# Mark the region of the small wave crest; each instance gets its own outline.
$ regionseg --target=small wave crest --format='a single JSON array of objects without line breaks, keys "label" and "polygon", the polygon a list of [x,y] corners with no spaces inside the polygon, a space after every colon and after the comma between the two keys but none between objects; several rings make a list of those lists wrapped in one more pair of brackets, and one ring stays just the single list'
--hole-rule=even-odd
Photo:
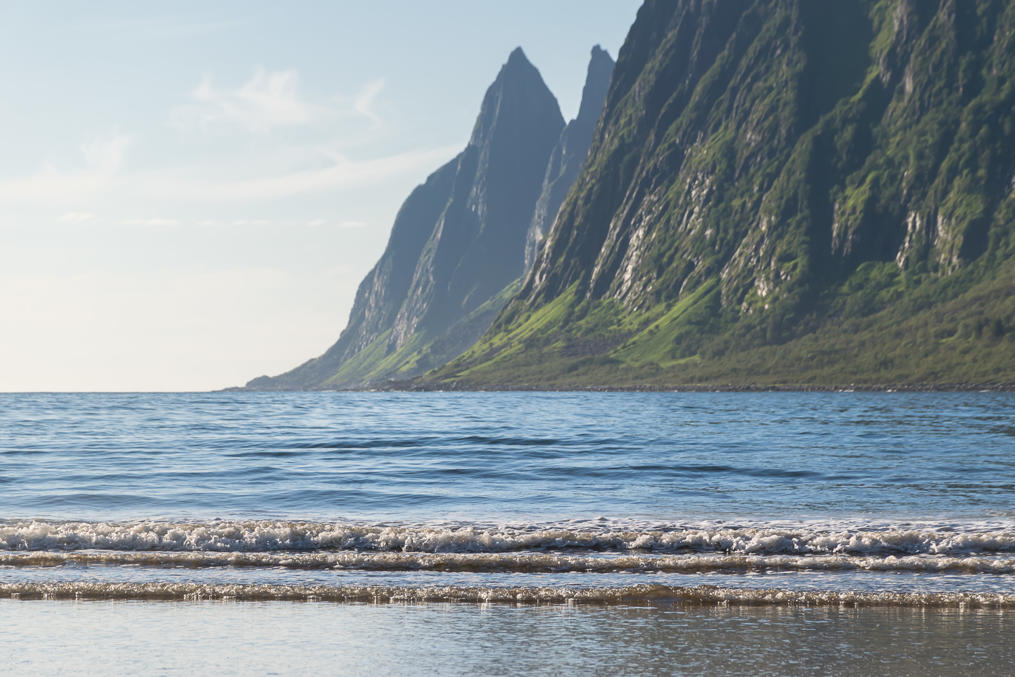
[{"label": "small wave crest", "polygon": [[235,553],[344,551],[442,553],[505,553],[525,551],[585,551],[614,553],[759,555],[948,556],[972,556],[1015,552],[1015,528],[938,528],[866,527],[829,529],[810,525],[782,527],[672,526],[636,527],[557,524],[513,526],[445,525],[379,525],[336,522],[238,521],[180,522],[145,521],[127,522],[68,522],[27,520],[0,522],[0,551],[71,551],[95,549],[122,551],[230,552]]},{"label": "small wave crest", "polygon": [[634,604],[732,606],[820,606],[983,609],[1015,609],[1015,595],[1000,593],[960,593],[833,592],[768,589],[762,590],[727,588],[708,586],[684,587],[645,584],[619,587],[564,588],[560,587],[508,587],[427,586],[423,587],[388,586],[315,586],[246,584],[242,585],[150,582],[144,583],[101,583],[97,582],[45,583],[0,583],[0,598],[29,599],[87,599],[155,601],[193,601],[204,600],[375,603],[484,603],[629,605]]},{"label": "small wave crest", "polygon": [[252,567],[303,570],[347,570],[397,572],[414,571],[500,573],[689,573],[805,572],[894,572],[983,574],[1006,575],[1015,574],[1015,558],[1001,557],[896,556],[882,557],[839,555],[632,555],[594,556],[545,553],[499,553],[495,554],[355,552],[270,553],[158,552],[79,551],[75,552],[44,552],[0,553],[0,567],[55,567],[71,565],[98,566],[135,566],[159,568],[179,568]]}]

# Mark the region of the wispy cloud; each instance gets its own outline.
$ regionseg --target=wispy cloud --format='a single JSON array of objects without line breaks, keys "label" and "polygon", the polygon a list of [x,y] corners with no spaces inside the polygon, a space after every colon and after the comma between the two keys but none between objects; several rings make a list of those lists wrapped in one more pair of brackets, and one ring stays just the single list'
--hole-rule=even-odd
[{"label": "wispy cloud", "polygon": [[117,173],[122,167],[127,149],[132,140],[131,136],[117,132],[109,136],[93,139],[81,145],[80,149],[84,157],[85,163],[90,172],[105,176],[111,176]]},{"label": "wispy cloud", "polygon": [[96,214],[89,212],[71,211],[65,213],[58,218],[58,221],[62,223],[86,223],[95,221],[99,218]]},{"label": "wispy cloud", "polygon": [[[0,181],[0,203],[82,204],[92,200],[106,191],[116,182],[123,166],[127,150],[132,140],[130,135],[117,133],[96,138],[82,144],[79,148],[84,166],[73,170],[61,170],[49,163],[44,164],[41,170],[30,176]],[[61,221],[68,222],[75,220],[82,222],[86,211],[77,210],[63,214]]]},{"label": "wispy cloud", "polygon": [[368,119],[375,128],[381,126],[382,121],[379,115],[374,111],[375,100],[385,86],[385,79],[376,79],[366,84],[356,96],[353,103],[353,107],[356,112]]},{"label": "wispy cloud", "polygon": [[[287,198],[304,194],[352,189],[373,185],[406,173],[422,173],[453,156],[458,147],[447,147],[413,150],[377,158],[355,160],[339,157],[324,167],[246,179],[201,180],[161,175],[138,176],[129,180],[124,188],[138,197],[149,199],[185,200],[216,202],[240,201],[252,202]],[[0,195],[3,189],[0,183]]]},{"label": "wispy cloud", "polygon": [[[91,213],[82,208],[99,202],[106,205],[136,201],[160,200],[168,204],[196,202],[218,204],[234,202],[258,203],[308,194],[333,192],[376,185],[396,177],[414,173],[420,176],[454,155],[457,147],[448,146],[412,150],[375,158],[356,160],[339,155],[331,156],[326,166],[247,178],[230,178],[225,174],[218,178],[207,178],[203,172],[180,170],[141,173],[120,171],[128,137],[118,137],[105,143],[88,143],[81,148],[85,156],[84,169],[60,170],[48,164],[33,176],[0,180],[0,207],[15,205],[62,205],[67,210],[60,220],[64,222],[85,222]],[[161,222],[173,219],[144,217],[130,220],[136,225],[169,225]]]},{"label": "wispy cloud", "polygon": [[323,113],[323,109],[304,100],[300,95],[298,74],[291,70],[270,71],[258,68],[250,80],[236,89],[216,88],[210,75],[206,75],[191,93],[189,103],[174,109],[171,117],[180,126],[206,129],[217,124],[235,125],[253,132],[266,132],[278,126],[306,124]]},{"label": "wispy cloud", "polygon": [[170,218],[162,218],[156,217],[154,218],[131,218],[121,220],[121,225],[149,227],[171,227],[179,225],[181,223],[178,219]]},{"label": "wispy cloud", "polygon": [[346,230],[352,230],[366,228],[368,224],[362,221],[348,220],[350,221],[344,221],[340,224],[339,228]]},{"label": "wispy cloud", "polygon": [[359,117],[368,120],[372,129],[380,128],[384,122],[376,109],[377,100],[385,85],[383,77],[365,83],[353,97],[339,96],[326,103],[314,103],[301,94],[299,74],[293,70],[267,70],[259,67],[247,82],[236,88],[225,88],[214,85],[212,75],[205,75],[197,86],[190,92],[188,101],[174,108],[170,116],[173,123],[181,129],[199,129],[206,132],[217,127],[237,127],[253,133],[265,133],[279,127],[312,124],[345,117]]}]

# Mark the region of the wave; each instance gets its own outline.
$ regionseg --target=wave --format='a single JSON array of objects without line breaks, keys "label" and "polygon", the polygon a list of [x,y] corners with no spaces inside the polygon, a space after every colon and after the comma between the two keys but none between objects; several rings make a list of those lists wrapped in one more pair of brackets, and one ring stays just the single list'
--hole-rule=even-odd
[{"label": "wave", "polygon": [[300,570],[342,570],[398,572],[415,571],[498,573],[740,573],[763,572],[895,572],[1015,575],[1015,558],[1000,557],[896,556],[882,557],[839,555],[685,555],[663,556],[641,555],[595,556],[530,553],[523,554],[397,553],[344,552],[332,553],[260,553],[79,551],[60,552],[0,553],[0,566],[16,568],[78,565],[89,566],[131,566],[161,568],[261,567]]},{"label": "wave", "polygon": [[682,587],[647,584],[605,588],[520,587],[502,588],[455,586],[406,587],[402,586],[243,585],[150,582],[146,583],[31,583],[0,583],[0,598],[31,599],[83,599],[161,601],[190,601],[205,600],[373,603],[449,603],[572,604],[620,605],[640,604],[686,606],[827,606],[866,607],[874,606],[953,609],[1015,609],[1015,595],[1000,593],[961,593],[836,592],[780,590],[776,589],[755,590],[706,586]]},{"label": "wave", "polygon": [[679,525],[636,526],[592,523],[508,526],[363,524],[339,522],[244,521],[168,522],[147,520],[131,522],[75,522],[24,520],[0,522],[0,551],[72,551],[96,549],[122,551],[226,552],[231,553],[340,551],[442,553],[506,553],[528,551],[668,554],[779,555],[839,555],[893,557],[924,555],[963,557],[1015,552],[1015,528],[1010,525],[946,526],[935,527],[869,526],[825,528],[818,525],[767,526]]}]

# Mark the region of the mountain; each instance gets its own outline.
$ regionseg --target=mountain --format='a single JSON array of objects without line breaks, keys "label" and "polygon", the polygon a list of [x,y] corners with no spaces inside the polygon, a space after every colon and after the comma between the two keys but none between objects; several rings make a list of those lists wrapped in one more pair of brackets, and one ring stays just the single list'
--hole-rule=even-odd
[{"label": "mountain", "polygon": [[519,292],[481,339],[462,356],[423,381],[441,387],[794,387],[1014,385],[1015,377],[1015,0],[646,0],[621,50],[589,155]]},{"label": "mountain", "polygon": [[485,95],[467,147],[458,156],[429,176],[424,184],[416,188],[398,211],[386,250],[359,287],[347,327],[331,349],[282,376],[254,378],[246,387],[259,390],[363,387],[393,379],[406,379],[443,364],[465,350],[481,335],[518,288],[518,280],[527,269],[526,242],[537,239],[554,216],[587,153],[592,133],[608,84],[613,61],[598,47],[593,53],[580,115],[565,128],[558,103],[520,47],[514,51]]},{"label": "mountain", "polygon": [[526,238],[525,271],[531,268],[545,235],[550,229],[563,201],[583,166],[590,148],[594,131],[602,111],[615,64],[607,52],[597,45],[592,49],[578,114],[567,124],[550,156],[543,181],[542,188]]}]

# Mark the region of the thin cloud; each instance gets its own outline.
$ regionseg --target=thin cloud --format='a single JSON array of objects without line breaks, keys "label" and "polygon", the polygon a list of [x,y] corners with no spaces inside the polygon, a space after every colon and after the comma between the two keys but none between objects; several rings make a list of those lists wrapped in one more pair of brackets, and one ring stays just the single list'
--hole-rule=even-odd
[{"label": "thin cloud", "polygon": [[[198,178],[198,172],[191,178],[185,170],[128,174],[120,171],[129,137],[118,137],[106,142],[85,144],[82,149],[86,157],[86,169],[66,171],[47,165],[39,173],[26,177],[0,180],[0,207],[15,205],[62,205],[71,208],[101,200],[105,203],[132,200],[163,200],[178,204],[191,201],[208,203],[261,202],[315,193],[324,193],[371,186],[408,173],[422,175],[454,155],[459,148],[452,146],[413,150],[359,161],[335,155],[325,167],[251,178]],[[139,225],[152,225],[152,219],[129,219]],[[79,207],[64,214],[87,213]]]},{"label": "thin cloud", "polygon": [[[59,169],[48,163],[34,175],[0,181],[0,205],[11,203],[78,204],[89,202],[111,189],[118,181],[132,137],[125,134],[115,134],[90,140],[79,147],[85,167],[69,171]],[[72,214],[85,214],[80,209],[64,214],[67,219],[60,218],[64,223],[73,220]]]},{"label": "thin cloud", "polygon": [[127,149],[133,138],[128,134],[114,133],[110,136],[93,139],[81,145],[80,149],[89,171],[100,175],[111,176],[117,173],[122,168]]},{"label": "thin cloud", "polygon": [[130,219],[123,219],[121,222],[122,225],[132,226],[153,227],[172,227],[180,225],[181,222],[177,219],[169,218],[132,218]]},{"label": "thin cloud", "polygon": [[268,132],[274,127],[306,124],[323,114],[324,110],[304,100],[300,95],[298,74],[293,70],[270,71],[259,68],[246,83],[236,89],[223,89],[215,86],[210,75],[206,75],[190,95],[191,103],[177,108],[172,112],[172,118],[179,126],[206,129],[219,124],[234,125],[252,132]]},{"label": "thin cloud", "polygon": [[[452,156],[458,147],[448,147],[414,150],[378,158],[357,161],[341,158],[322,168],[296,171],[278,175],[246,179],[201,180],[159,175],[140,176],[125,182],[124,190],[146,199],[188,200],[214,202],[244,201],[251,202],[286,198],[304,194],[335,191],[365,187],[408,173],[423,173]],[[0,183],[0,194],[4,191]]]},{"label": "thin cloud", "polygon": [[273,221],[265,219],[236,219],[231,222],[231,226],[265,226],[272,225]]},{"label": "thin cloud", "polygon": [[356,221],[353,220],[349,221],[344,221],[340,224],[339,228],[346,230],[352,230],[366,228],[368,224],[362,221]]},{"label": "thin cloud", "polygon": [[370,121],[373,128],[381,127],[382,121],[379,115],[375,112],[374,107],[375,101],[377,97],[383,89],[385,85],[384,79],[376,79],[366,84],[356,96],[353,103],[353,107],[355,111]]},{"label": "thin cloud", "polygon": [[89,212],[70,211],[65,213],[58,218],[58,221],[62,223],[86,223],[95,221],[99,218],[96,214]]},{"label": "thin cloud", "polygon": [[211,75],[206,74],[190,93],[188,102],[171,109],[170,118],[177,128],[207,131],[217,127],[239,128],[254,133],[266,133],[278,127],[305,125],[346,117],[359,117],[368,120],[372,130],[382,126],[383,120],[376,110],[377,99],[385,86],[385,80],[380,78],[369,81],[351,98],[338,96],[326,105],[310,102],[300,92],[300,78],[295,70],[268,70],[259,67],[247,82],[237,88],[224,88],[216,86]]}]

